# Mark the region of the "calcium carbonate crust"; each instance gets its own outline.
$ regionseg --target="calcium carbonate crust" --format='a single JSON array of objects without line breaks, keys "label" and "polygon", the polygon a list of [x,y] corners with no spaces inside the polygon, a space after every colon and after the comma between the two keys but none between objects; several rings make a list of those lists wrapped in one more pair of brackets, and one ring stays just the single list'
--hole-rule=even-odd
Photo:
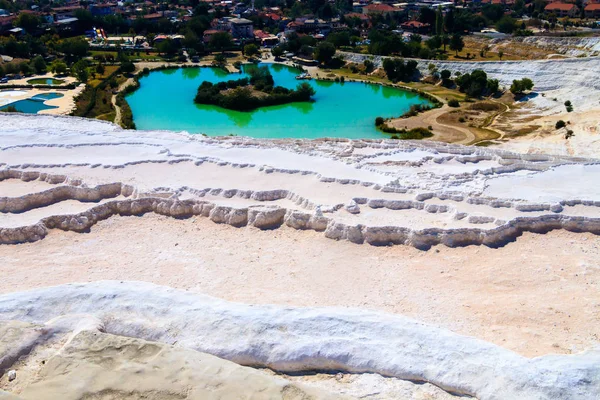
[{"label": "calcium carbonate crust", "polygon": [[593,399],[600,391],[600,353],[598,349],[575,355],[550,355],[529,359],[492,344],[421,323],[405,317],[353,309],[327,308],[300,308],[238,304],[147,283],[104,281],[84,284],[72,284],[0,296],[0,319],[39,323],[70,315],[72,320],[93,321],[107,333],[172,344],[208,353],[246,366],[265,367],[284,372],[327,371],[344,371],[356,373],[373,373],[406,380],[429,382],[451,393],[468,395],[483,399]]}]

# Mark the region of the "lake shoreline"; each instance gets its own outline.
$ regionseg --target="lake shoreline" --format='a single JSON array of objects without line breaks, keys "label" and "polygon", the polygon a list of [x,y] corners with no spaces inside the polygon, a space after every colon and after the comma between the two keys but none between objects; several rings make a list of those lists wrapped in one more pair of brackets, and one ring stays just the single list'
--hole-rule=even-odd
[{"label": "lake shoreline", "polygon": [[[214,72],[220,70],[224,75],[217,79],[233,75],[227,70],[209,65],[195,64],[172,65],[170,64],[140,63],[138,73],[132,78],[134,83],[124,88],[120,93],[132,109],[134,122],[139,129],[166,129],[185,130],[192,134],[203,133],[212,136],[221,136],[234,135],[269,138],[303,138],[310,139],[328,137],[362,138],[381,139],[389,138],[389,135],[379,132],[375,128],[375,118],[383,114],[387,118],[394,118],[405,113],[414,104],[427,104],[433,106],[442,102],[437,97],[417,89],[393,84],[372,83],[365,80],[348,79],[344,82],[337,82],[326,77],[319,77],[311,81],[318,90],[318,97],[328,90],[324,89],[334,84],[341,100],[346,103],[333,108],[330,103],[327,111],[339,120],[331,121],[335,128],[319,126],[325,130],[317,135],[312,123],[297,128],[305,132],[295,132],[291,135],[286,134],[294,127],[289,128],[285,135],[266,134],[244,130],[244,125],[252,125],[252,118],[257,114],[247,115],[245,119],[238,116],[231,117],[235,126],[228,125],[221,121],[221,129],[218,133],[213,129],[198,131],[197,127],[191,123],[183,124],[179,121],[175,124],[168,125],[162,122],[154,125],[149,125],[147,120],[140,122],[140,106],[131,100],[142,87],[140,81],[147,78],[153,73],[159,71],[171,71],[167,73],[194,76],[209,70]],[[278,71],[279,75],[278,80],[283,79],[288,86],[298,84],[294,77],[302,71],[295,66],[279,63],[260,63]],[[315,111],[307,109],[302,112],[291,113],[293,118],[286,120],[279,118],[277,128],[282,133],[282,125],[301,119],[306,120],[303,114],[311,113],[318,114],[319,110]],[[196,112],[184,104],[179,104],[183,107],[175,111],[180,113],[181,118],[190,118],[189,114]],[[371,100],[366,107],[371,109],[369,117],[360,101],[367,99]],[[264,109],[260,108],[251,112],[263,111],[271,113],[271,117],[277,118],[269,107]],[[262,120],[263,124],[262,129],[269,129],[268,124],[273,118]],[[358,107],[359,119],[355,116],[356,112],[348,112],[353,107]],[[365,87],[371,88],[374,93],[382,92],[384,98],[379,94],[369,94]],[[243,76],[243,69],[251,68],[253,64],[245,64],[239,74]],[[176,81],[171,79],[165,87],[172,88]],[[339,90],[344,85],[351,86],[352,90]],[[396,97],[403,98],[393,103],[387,101]],[[381,107],[374,108],[372,102],[377,101]],[[327,102],[333,103],[332,96],[327,96]],[[347,114],[348,120],[344,120],[340,113]],[[197,74],[190,73],[191,69],[197,69]],[[164,90],[160,97],[154,97],[159,100],[165,95]],[[308,126],[312,128],[310,133],[306,133]],[[185,106],[187,114],[180,111]],[[295,102],[288,105],[299,107]],[[360,83],[367,86],[352,86]],[[209,110],[217,113],[224,110]],[[281,71],[289,71],[285,76]],[[351,92],[359,92],[354,97]],[[182,77],[178,79],[195,79]],[[172,117],[166,116],[166,120]]]}]

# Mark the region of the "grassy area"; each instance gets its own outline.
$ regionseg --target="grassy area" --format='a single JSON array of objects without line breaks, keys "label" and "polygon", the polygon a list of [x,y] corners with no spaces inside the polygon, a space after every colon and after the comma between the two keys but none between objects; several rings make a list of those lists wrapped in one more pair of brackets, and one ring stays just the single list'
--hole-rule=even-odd
[{"label": "grassy area", "polygon": [[446,102],[450,100],[455,99],[459,101],[465,101],[466,95],[454,89],[450,89],[443,86],[439,86],[427,83],[419,82],[410,82],[403,85],[416,89],[427,92],[442,99],[446,101]]},{"label": "grassy area", "polygon": [[114,122],[116,114],[116,112],[115,111],[111,111],[111,112],[97,116],[97,119],[112,122]]},{"label": "grassy area", "polygon": [[[96,74],[95,78],[88,81],[88,85],[95,87],[99,85],[105,79],[116,71],[118,70],[119,66],[115,65],[107,65],[103,74]],[[93,66],[92,69],[94,68]]]},{"label": "grassy area", "polygon": [[[65,81],[63,80],[51,78],[35,78],[27,81],[28,84],[39,85],[49,85],[47,84],[54,85],[60,85],[64,83]],[[51,83],[46,82],[50,79]]]},{"label": "grassy area", "polygon": [[[421,82],[398,82],[399,85],[427,92],[446,101],[453,99],[462,101],[466,98],[465,94],[453,89]],[[376,74],[368,75],[362,74],[358,72],[354,73],[348,68],[344,68],[333,70],[324,69],[317,72],[318,76],[331,78],[337,76],[342,76],[345,78],[355,80],[362,80],[379,84],[391,84],[391,82],[385,77]]]},{"label": "grassy area", "polygon": [[117,52],[115,51],[101,51],[93,50],[89,52],[92,57],[97,56],[105,56],[105,57],[109,55],[113,56],[116,60],[117,54]]}]

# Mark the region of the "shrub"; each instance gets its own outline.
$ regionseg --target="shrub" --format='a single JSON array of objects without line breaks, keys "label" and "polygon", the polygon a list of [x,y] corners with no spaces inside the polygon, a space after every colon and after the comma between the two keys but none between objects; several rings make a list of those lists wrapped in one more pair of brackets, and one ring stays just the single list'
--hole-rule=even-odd
[{"label": "shrub", "polygon": [[560,129],[565,127],[566,125],[565,121],[561,120],[560,120],[556,122],[555,127],[556,129]]},{"label": "shrub", "polygon": [[568,139],[572,137],[573,135],[574,137],[574,132],[571,130],[567,130],[567,133],[565,135],[565,139]]},{"label": "shrub", "polygon": [[528,78],[524,78],[520,80],[513,80],[513,82],[510,88],[511,93],[515,94],[516,95],[520,95],[524,93],[524,91],[527,91],[532,89],[534,85],[533,81]]},{"label": "shrub", "polygon": [[455,99],[452,99],[448,101],[448,105],[451,107],[459,107],[460,105],[459,101]]},{"label": "shrub", "polygon": [[378,127],[382,125],[384,122],[384,118],[380,117],[376,117],[375,121],[375,125]]},{"label": "shrub", "polygon": [[458,121],[462,123],[464,123],[466,121],[464,117],[460,116],[462,117],[459,117]]}]

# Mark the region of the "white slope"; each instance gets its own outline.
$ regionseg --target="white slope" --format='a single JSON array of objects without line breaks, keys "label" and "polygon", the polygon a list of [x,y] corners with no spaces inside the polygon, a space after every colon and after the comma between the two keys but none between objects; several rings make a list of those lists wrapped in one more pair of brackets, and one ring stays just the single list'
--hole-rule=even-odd
[{"label": "white slope", "polygon": [[302,308],[244,305],[140,282],[101,281],[93,283],[65,285],[0,296],[0,319],[41,323],[69,314],[90,315],[101,321],[107,333],[146,339],[194,349],[249,366],[264,366],[281,371],[339,370],[358,373],[367,372],[403,379],[429,382],[451,392],[471,395],[483,399],[595,399],[600,391],[600,349],[577,355],[551,355],[528,359],[493,344],[420,323],[405,317],[353,309],[333,308]]}]

